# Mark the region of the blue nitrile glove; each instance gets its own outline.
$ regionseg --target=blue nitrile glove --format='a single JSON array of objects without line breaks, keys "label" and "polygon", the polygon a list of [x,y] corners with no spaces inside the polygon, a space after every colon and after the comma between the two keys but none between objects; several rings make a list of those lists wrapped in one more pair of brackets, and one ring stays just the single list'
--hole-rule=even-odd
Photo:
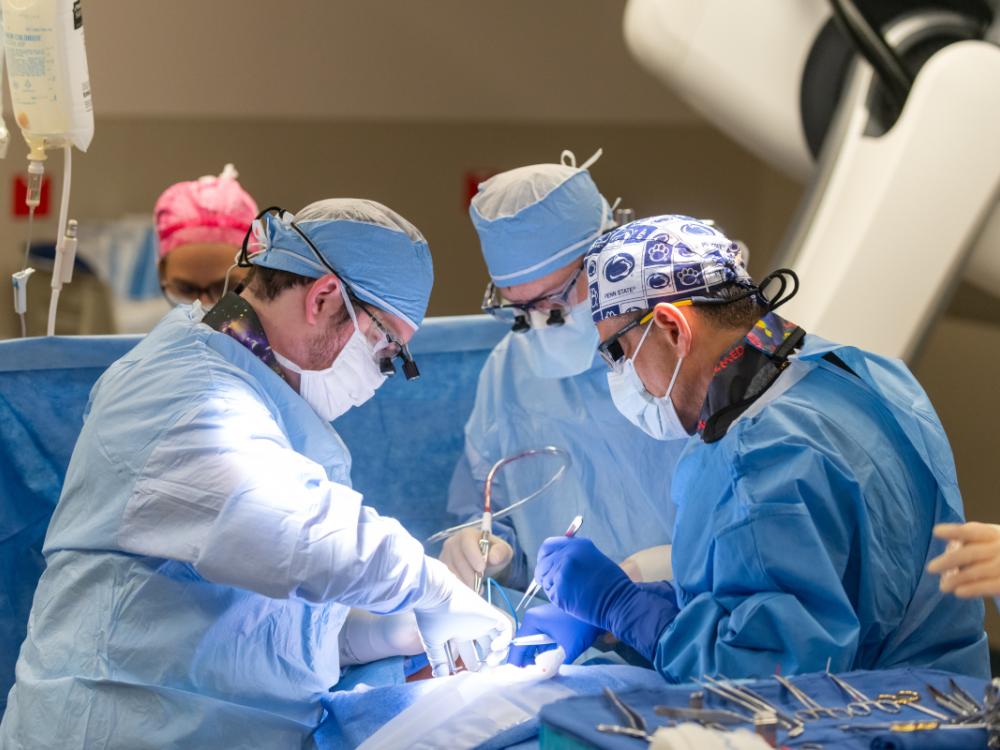
[{"label": "blue nitrile glove", "polygon": [[[549,635],[566,653],[565,663],[570,664],[593,643],[602,631],[590,624],[572,617],[551,604],[546,604],[531,608],[525,614],[522,624],[517,633],[518,636],[537,634]],[[540,646],[515,646],[511,647],[508,663],[518,666],[532,665],[538,653],[556,648],[554,644]]]},{"label": "blue nitrile glove", "polygon": [[600,629],[609,631],[651,661],[660,636],[679,611],[671,584],[662,581],[653,586],[643,586],[632,582],[620,567],[597,549],[591,540],[581,537],[552,537],[544,541],[539,551],[535,575],[549,599],[563,611]]}]

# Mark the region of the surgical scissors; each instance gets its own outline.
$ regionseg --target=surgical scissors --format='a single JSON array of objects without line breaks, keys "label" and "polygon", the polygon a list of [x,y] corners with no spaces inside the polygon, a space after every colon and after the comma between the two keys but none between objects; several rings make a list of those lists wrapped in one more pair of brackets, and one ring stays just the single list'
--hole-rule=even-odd
[{"label": "surgical scissors", "polygon": [[892,700],[876,699],[870,698],[862,692],[858,690],[841,678],[830,672],[828,667],[826,674],[841,690],[851,698],[851,702],[846,705],[852,716],[870,716],[874,709],[890,714],[898,714],[901,710],[900,705]]},{"label": "surgical scissors", "polygon": [[877,700],[882,701],[884,700],[891,701],[901,706],[907,706],[912,709],[919,711],[940,721],[949,721],[950,717],[943,713],[919,704],[920,698],[920,694],[916,691],[903,689],[899,690],[894,693],[882,693],[877,696]]},{"label": "surgical scissors", "polygon": [[804,721],[809,721],[827,718],[850,717],[851,713],[847,708],[839,707],[824,707],[802,690],[796,686],[786,677],[777,674],[773,677],[781,685],[797,700],[805,707],[795,712],[795,718]]}]

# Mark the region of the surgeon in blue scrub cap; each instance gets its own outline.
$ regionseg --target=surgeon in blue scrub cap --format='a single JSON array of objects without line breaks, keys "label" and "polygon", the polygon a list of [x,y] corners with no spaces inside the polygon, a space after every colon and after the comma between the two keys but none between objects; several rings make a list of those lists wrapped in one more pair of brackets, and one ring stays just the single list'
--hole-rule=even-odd
[{"label": "surgeon in blue scrub cap", "polygon": [[[607,370],[597,355],[598,333],[591,317],[582,257],[593,242],[614,227],[612,212],[588,171],[600,152],[579,167],[572,153],[564,152],[560,163],[525,166],[496,175],[480,185],[469,210],[491,278],[482,308],[510,325],[512,330],[492,351],[480,375],[474,408],[465,429],[465,451],[451,482],[449,508],[463,520],[479,517],[483,510],[483,482],[496,461],[525,450],[550,445],[567,450],[573,462],[563,480],[509,516],[496,522],[485,571],[476,527],[461,531],[446,541],[440,558],[470,586],[476,572],[497,577],[510,586],[523,589],[530,581],[531,567],[543,538],[565,531],[576,514],[583,515],[583,527],[617,563],[624,562],[634,577],[643,576],[642,559],[658,562],[653,578],[669,574],[669,545],[673,514],[669,499],[670,474],[676,450],[645,435],[618,412],[608,397]],[[504,468],[493,495],[493,511],[537,490],[554,472],[551,463],[523,461]],[[590,628],[546,607],[529,612],[524,632],[533,632],[535,618],[555,618],[582,644],[595,638]],[[584,649],[567,649],[570,661]],[[524,653],[514,652],[515,663]]]},{"label": "surgeon in blue scrub cap", "polygon": [[677,508],[673,550],[674,580],[642,585],[631,582],[593,539],[550,538],[541,547],[534,576],[562,611],[622,639],[648,658],[665,678],[678,683],[703,674],[725,674],[733,678],[812,672],[831,664],[833,671],[922,666],[982,677],[990,675],[982,603],[943,595],[925,564],[945,546],[931,536],[934,524],[961,522],[963,510],[948,439],[926,395],[903,363],[822,339],[774,312],[798,287],[793,273],[782,270],[755,285],[740,265],[737,247],[712,227],[684,216],[665,215],[635,221],[598,240],[586,257],[586,272],[613,401],[624,416],[656,439],[686,438],[687,444],[673,476],[673,500]]},{"label": "surgeon in blue scrub cap", "polygon": [[418,373],[406,345],[423,318],[433,278],[428,246],[417,229],[396,213],[373,201],[335,199],[311,204],[295,216],[269,208],[249,229],[241,262],[252,266],[245,287],[223,297],[207,315],[197,304],[175,308],[138,346],[109,368],[93,389],[85,420],[43,548],[47,566],[38,586],[0,734],[3,748],[308,748],[325,711],[319,701],[339,679],[341,665],[388,655],[370,634],[397,632],[396,647],[426,650],[435,675],[448,672],[447,642],[456,641],[471,668],[502,662],[510,636],[509,621],[460,582],[393,519],[380,517],[350,485],[350,454],[329,421],[369,398],[398,364],[409,379]]}]

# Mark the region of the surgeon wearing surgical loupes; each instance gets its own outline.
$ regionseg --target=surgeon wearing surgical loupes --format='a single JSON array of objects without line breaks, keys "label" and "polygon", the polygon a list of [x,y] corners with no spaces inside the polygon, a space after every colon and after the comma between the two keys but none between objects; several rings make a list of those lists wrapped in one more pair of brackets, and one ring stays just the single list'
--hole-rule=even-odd
[{"label": "surgeon wearing surgical loupes", "polygon": [[[560,162],[525,166],[496,175],[480,185],[469,210],[491,278],[482,308],[513,327],[491,353],[480,375],[474,408],[465,428],[465,451],[450,486],[449,509],[463,520],[478,519],[483,512],[483,482],[497,460],[549,444],[567,451],[573,460],[565,477],[527,505],[493,524],[487,561],[484,567],[479,524],[455,535],[445,542],[440,558],[470,586],[478,572],[497,577],[508,586],[523,589],[530,583],[532,562],[544,537],[563,532],[576,515],[582,515],[587,531],[615,561],[630,563],[632,554],[669,543],[673,517],[669,491],[672,462],[679,452],[647,436],[617,412],[609,398],[605,367],[596,352],[598,337],[587,298],[583,256],[593,241],[614,226],[611,209],[588,171],[600,152],[579,167],[573,154],[565,151]],[[494,494],[494,511],[537,490],[547,477],[528,473],[529,460],[505,468]],[[576,641],[594,640],[589,629],[548,606],[528,612],[524,632],[531,632],[535,618],[550,617],[571,630],[582,627],[588,632]],[[669,554],[660,554],[660,575],[669,575]],[[567,648],[569,661],[583,649]]]},{"label": "surgeon wearing surgical loupes", "polygon": [[674,473],[674,581],[636,585],[589,539],[550,538],[541,546],[535,574],[549,598],[567,614],[613,633],[647,657],[667,680],[681,681],[706,673],[745,677],[818,671],[829,662],[834,671],[920,665],[984,678],[990,673],[981,602],[954,599],[938,592],[936,579],[923,568],[943,544],[932,539],[933,524],[961,521],[963,512],[950,446],[926,395],[903,363],[825,340],[780,317],[774,310],[798,285],[793,275],[783,270],[756,287],[739,261],[736,246],[710,226],[687,217],[666,215],[635,221],[598,240],[586,258],[591,300],[616,406],[633,422],[658,439],[687,436],[687,445]]},{"label": "surgeon wearing surgical loupes", "polygon": [[205,317],[199,305],[177,307],[134,349],[109,368],[96,384],[43,549],[48,565],[40,581],[0,733],[3,748],[70,747],[308,747],[324,712],[319,701],[340,678],[342,629],[350,607],[375,614],[412,613],[435,674],[447,672],[449,641],[475,644],[471,652],[486,665],[502,662],[510,635],[509,621],[455,578],[393,519],[380,517],[350,486],[350,453],[328,421],[369,399],[398,362],[408,378],[417,374],[406,343],[422,321],[432,283],[430,251],[418,230],[395,212],[373,201],[336,199],[311,204],[294,217],[279,210],[264,211],[248,238],[250,273],[246,289],[226,295]]}]

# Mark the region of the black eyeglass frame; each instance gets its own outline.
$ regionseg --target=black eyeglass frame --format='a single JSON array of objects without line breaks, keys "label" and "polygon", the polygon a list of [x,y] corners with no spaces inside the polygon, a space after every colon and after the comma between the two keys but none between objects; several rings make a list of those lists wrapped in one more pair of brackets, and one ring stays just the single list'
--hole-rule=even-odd
[{"label": "black eyeglass frame", "polygon": [[[767,308],[769,312],[773,311],[796,295],[799,287],[798,275],[790,269],[780,267],[768,275],[758,284],[747,287],[743,293],[732,297],[716,297],[696,296],[672,302],[675,307],[692,306],[716,306],[730,304],[752,296],[757,296]],[[654,309],[647,309],[640,317],[630,322],[606,339],[598,344],[597,351],[610,368],[616,369],[625,355],[620,340],[624,334],[652,320]],[[772,295],[766,295],[766,288],[775,280],[779,285],[777,292]]]},{"label": "black eyeglass frame", "polygon": [[648,309],[640,317],[631,321],[598,345],[597,350],[604,361],[610,368],[616,369],[625,355],[620,340],[625,334],[651,321],[654,313],[653,309]]},{"label": "black eyeglass frame", "polygon": [[521,303],[494,302],[502,298],[493,281],[489,282],[485,290],[481,310],[502,322],[512,323],[512,331],[522,333],[530,329],[530,312],[539,308],[541,304],[546,303],[551,306],[545,310],[548,314],[545,326],[560,326],[565,324],[565,313],[572,306],[568,301],[584,268],[582,256],[580,267],[573,273],[561,289]]}]

